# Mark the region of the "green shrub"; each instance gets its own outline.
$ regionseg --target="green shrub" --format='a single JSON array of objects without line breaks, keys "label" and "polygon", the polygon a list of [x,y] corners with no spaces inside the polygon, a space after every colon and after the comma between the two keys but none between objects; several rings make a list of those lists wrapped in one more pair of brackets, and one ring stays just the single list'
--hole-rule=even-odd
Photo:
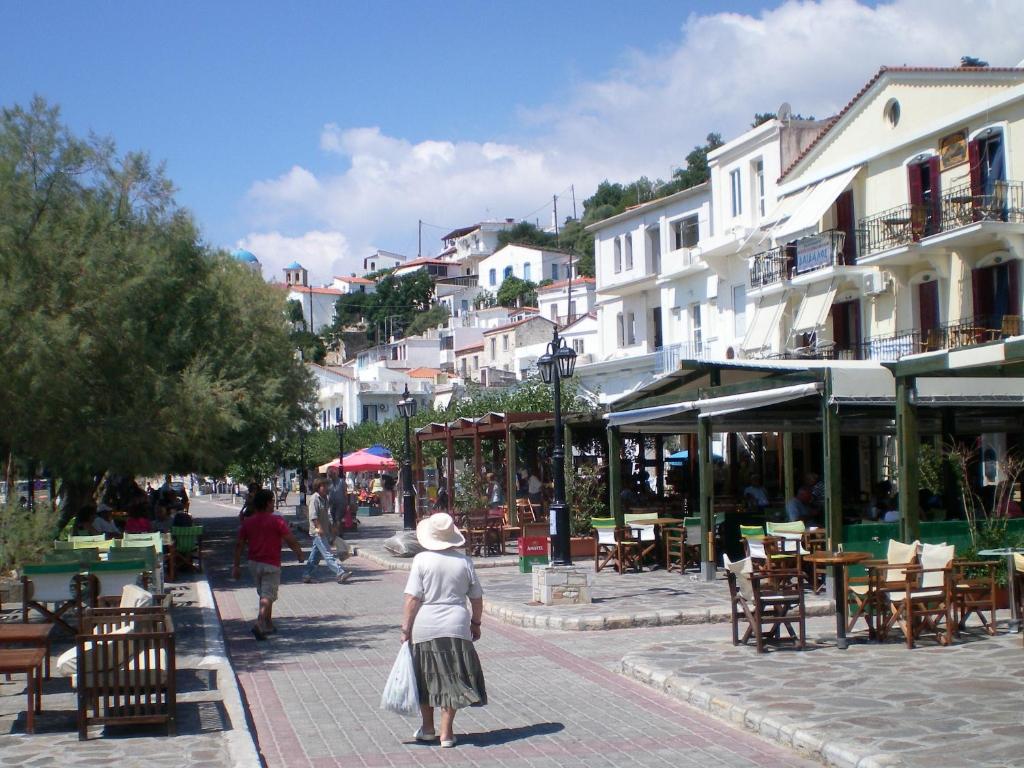
[{"label": "green shrub", "polygon": [[41,504],[31,511],[22,508],[15,504],[0,506],[0,572],[7,572],[28,563],[40,561],[44,552],[51,550],[58,523],[58,513],[51,504]]}]

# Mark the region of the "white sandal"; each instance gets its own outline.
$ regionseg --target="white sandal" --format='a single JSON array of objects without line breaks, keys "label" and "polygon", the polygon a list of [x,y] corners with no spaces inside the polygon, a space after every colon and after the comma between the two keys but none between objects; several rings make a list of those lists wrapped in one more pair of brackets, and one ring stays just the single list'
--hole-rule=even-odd
[{"label": "white sandal", "polygon": [[413,735],[415,740],[419,742],[432,742],[438,739],[436,732],[424,732],[422,726],[415,731]]},{"label": "white sandal", "polygon": [[453,734],[451,740],[441,740],[440,745],[443,748],[451,748],[455,746],[457,742],[457,737]]}]

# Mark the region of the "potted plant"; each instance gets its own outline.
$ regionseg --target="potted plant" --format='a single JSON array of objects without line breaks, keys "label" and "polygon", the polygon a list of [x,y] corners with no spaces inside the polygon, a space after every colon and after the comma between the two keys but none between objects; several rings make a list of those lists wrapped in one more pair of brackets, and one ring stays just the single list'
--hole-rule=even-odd
[{"label": "potted plant", "polygon": [[576,468],[570,482],[570,556],[574,558],[585,558],[594,556],[594,547],[592,518],[601,516],[607,512],[604,494],[604,487],[596,466],[585,464]]},{"label": "potted plant", "polygon": [[473,464],[467,463],[461,471],[456,475],[454,493],[453,508],[457,516],[468,516],[469,514],[486,510],[488,505],[487,486],[487,481],[476,469]]}]

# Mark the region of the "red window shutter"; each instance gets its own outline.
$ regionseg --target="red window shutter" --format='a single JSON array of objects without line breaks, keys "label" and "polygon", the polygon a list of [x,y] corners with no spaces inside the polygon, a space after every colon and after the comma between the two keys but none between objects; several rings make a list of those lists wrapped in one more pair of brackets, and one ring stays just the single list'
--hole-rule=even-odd
[{"label": "red window shutter", "polygon": [[921,171],[921,166],[916,163],[907,166],[908,174],[909,204],[913,206],[921,205],[923,202],[923,197]]},{"label": "red window shutter", "polygon": [[832,324],[832,339],[837,351],[849,349],[849,332],[847,326],[847,322],[846,303],[837,303],[832,306],[830,313]]},{"label": "red window shutter", "polygon": [[836,229],[845,233],[845,238],[843,250],[843,264],[852,265],[856,262],[857,251],[855,222],[854,217],[854,211],[853,190],[848,190],[839,195],[835,204],[835,211]]},{"label": "red window shutter", "polygon": [[972,295],[974,323],[982,322],[986,316],[991,315],[993,294],[993,268],[972,269]]},{"label": "red window shutter", "polygon": [[942,215],[941,196],[941,180],[940,161],[938,156],[933,156],[928,160],[930,183],[930,200],[929,225],[926,229],[927,234],[935,234],[941,230]]},{"label": "red window shutter", "polygon": [[939,328],[938,289],[938,281],[933,281],[919,284],[918,291],[920,318],[920,327],[922,339],[927,338],[928,331]]},{"label": "red window shutter", "polygon": [[977,198],[983,194],[982,179],[981,141],[976,140],[968,143],[968,152],[971,196]]},{"label": "red window shutter", "polygon": [[850,335],[851,345],[859,349],[861,342],[861,329],[862,325],[861,314],[861,301],[853,301],[851,305]]}]

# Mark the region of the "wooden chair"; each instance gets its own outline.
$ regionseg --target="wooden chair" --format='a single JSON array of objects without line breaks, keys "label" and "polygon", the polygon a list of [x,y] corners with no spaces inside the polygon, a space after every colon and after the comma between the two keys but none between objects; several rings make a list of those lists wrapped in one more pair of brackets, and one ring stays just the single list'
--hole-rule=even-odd
[{"label": "wooden chair", "polygon": [[[83,608],[83,598],[88,593],[83,589],[82,566],[77,562],[25,565],[22,570],[22,621],[28,623],[30,609],[40,612],[46,619],[61,626],[73,634],[77,631],[63,616],[69,612],[80,616]],[[54,606],[52,610],[47,607],[50,603]]]},{"label": "wooden chair", "polygon": [[976,561],[954,560],[952,564],[952,583],[955,623],[955,630],[957,634],[965,630],[967,621],[972,614],[976,614],[980,620],[985,631],[990,635],[996,635],[996,569],[999,564],[994,561]]},{"label": "wooden chair", "polygon": [[993,185],[992,195],[983,196],[982,203],[979,207],[980,219],[988,221],[1000,221],[1005,220],[1007,209],[1009,187],[1006,181],[996,180]]},{"label": "wooden chair", "polygon": [[761,540],[764,556],[764,569],[769,572],[780,570],[803,569],[802,555],[799,540],[788,540],[782,537],[765,535]]},{"label": "wooden chair", "polygon": [[618,566],[616,541],[614,536],[615,524],[614,518],[591,518],[595,548],[595,572],[599,572],[609,565]]},{"label": "wooden chair", "polygon": [[662,537],[664,545],[666,569],[670,572],[675,571],[684,573],[687,565],[686,548],[687,530],[682,527],[665,527],[662,532]]},{"label": "wooden chair", "polygon": [[116,559],[90,564],[88,572],[88,579],[90,586],[92,605],[97,605],[106,600],[119,600],[126,585],[146,587],[144,583],[146,567],[145,559],[141,558],[122,560]]},{"label": "wooden chair", "polygon": [[686,566],[699,568],[701,561],[701,549],[703,534],[703,530],[700,517],[684,517],[683,524],[686,533],[685,538],[684,549],[686,556]]},{"label": "wooden chair", "polygon": [[162,563],[158,559],[154,550],[150,547],[127,547],[119,546],[110,548],[107,562],[140,560],[144,562],[143,588],[152,589],[159,593],[164,593]]},{"label": "wooden chair", "polygon": [[498,553],[500,549],[499,533],[492,524],[487,509],[468,513],[466,526],[463,532],[466,537],[466,552],[471,556],[487,556]]},{"label": "wooden chair", "polygon": [[859,619],[863,619],[872,638],[883,639],[889,625],[890,616],[887,604],[887,592],[895,590],[902,590],[906,583],[906,568],[916,564],[919,542],[915,541],[908,545],[891,539],[888,544],[886,560],[866,561],[860,564],[867,570],[864,576],[851,575],[850,569],[846,569],[847,604],[850,614],[847,619],[847,631],[852,632]]},{"label": "wooden chair", "polygon": [[121,725],[164,724],[170,737],[176,733],[176,666],[174,628],[171,619],[163,608],[118,608],[89,608],[82,616],[82,630],[76,637],[72,682],[77,694],[79,740],[86,740],[88,725],[99,724]]},{"label": "wooden chair", "polygon": [[992,341],[1021,335],[1021,315],[1015,315],[1003,314],[1001,321],[1001,325],[1000,329],[989,329],[987,332],[988,336],[988,340]]},{"label": "wooden chair", "polygon": [[176,567],[180,566],[190,570],[194,567],[197,571],[202,571],[202,546],[203,526],[199,525],[182,527],[172,527],[171,531],[174,544],[174,551],[173,555]]},{"label": "wooden chair", "polygon": [[626,524],[636,532],[637,538],[641,543],[640,561],[643,561],[657,551],[659,543],[655,526],[645,521],[658,518],[659,514],[655,512],[640,513],[628,514],[624,516]]},{"label": "wooden chair", "polygon": [[632,568],[639,573],[642,569],[644,548],[645,544],[641,541],[640,534],[630,527],[616,527],[613,533],[615,542],[617,565],[617,570],[621,575],[628,568]]},{"label": "wooden chair", "polygon": [[[781,630],[785,627],[789,640],[794,641],[796,648],[802,650],[806,644],[806,630],[804,596],[804,582],[806,578],[802,571],[794,569],[777,569],[771,572],[755,572],[751,558],[734,563],[725,557],[730,595],[730,608],[733,645],[746,644],[753,635],[758,654],[764,652],[766,643],[782,641]],[[740,623],[746,624],[741,638],[739,633]]]},{"label": "wooden chair", "polygon": [[[802,546],[809,555],[827,549],[827,538],[825,529],[818,528],[804,532],[802,539]],[[810,585],[813,592],[818,593],[825,589],[826,571],[826,566],[816,563],[811,563],[810,576]]]},{"label": "wooden chair", "polygon": [[953,612],[952,561],[954,557],[954,547],[950,545],[926,545],[920,556],[920,566],[909,566],[905,571],[907,577],[903,591],[890,591],[888,595],[893,623],[903,631],[908,649],[913,648],[916,641],[925,633],[933,634],[941,645],[951,645],[953,632]]}]

